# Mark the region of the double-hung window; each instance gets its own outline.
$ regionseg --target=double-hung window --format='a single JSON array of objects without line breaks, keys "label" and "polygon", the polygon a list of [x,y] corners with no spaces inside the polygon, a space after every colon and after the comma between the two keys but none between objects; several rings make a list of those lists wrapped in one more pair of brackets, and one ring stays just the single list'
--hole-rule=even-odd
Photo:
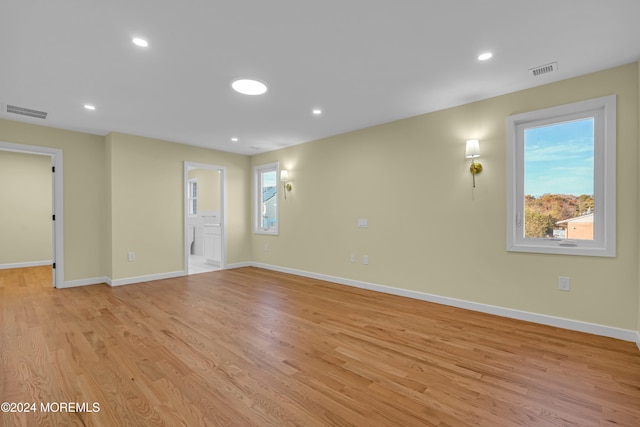
[{"label": "double-hung window", "polygon": [[254,167],[255,195],[255,206],[254,210],[255,214],[254,227],[255,233],[264,234],[278,234],[278,187],[277,182],[278,162],[267,164]]},{"label": "double-hung window", "polygon": [[512,251],[575,255],[616,256],[616,189],[615,185],[616,151],[616,96],[612,95],[604,97],[507,117],[507,192],[507,250]]}]

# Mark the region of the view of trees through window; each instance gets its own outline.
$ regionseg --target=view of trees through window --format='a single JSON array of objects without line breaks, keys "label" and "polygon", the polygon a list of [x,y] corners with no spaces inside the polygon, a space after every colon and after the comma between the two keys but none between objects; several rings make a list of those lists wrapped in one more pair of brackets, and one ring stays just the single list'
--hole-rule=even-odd
[{"label": "view of trees through window", "polygon": [[535,238],[555,237],[558,238],[568,238],[566,234],[566,227],[562,226],[562,221],[565,221],[586,216],[593,213],[594,205],[594,200],[592,196],[584,195],[579,196],[560,194],[545,194],[541,196],[536,197],[529,195],[525,195],[525,229],[526,237]]},{"label": "view of trees through window", "polygon": [[524,131],[524,167],[525,173],[524,184],[525,238],[593,239],[594,195],[594,119],[590,117],[582,119],[529,128]]}]

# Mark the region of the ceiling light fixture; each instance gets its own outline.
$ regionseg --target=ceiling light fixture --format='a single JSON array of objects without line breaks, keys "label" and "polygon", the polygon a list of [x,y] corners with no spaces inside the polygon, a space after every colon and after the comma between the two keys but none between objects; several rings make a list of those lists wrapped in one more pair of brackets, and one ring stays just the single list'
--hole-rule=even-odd
[{"label": "ceiling light fixture", "polygon": [[316,116],[318,116],[322,115],[322,110],[318,108],[316,108],[312,110],[312,114]]},{"label": "ceiling light fixture", "polygon": [[148,43],[147,40],[140,38],[137,37],[132,39],[132,42],[136,45],[140,47],[148,47]]},{"label": "ceiling light fixture", "polygon": [[236,137],[232,137],[231,140],[233,142],[237,142],[240,140]]},{"label": "ceiling light fixture", "polygon": [[94,105],[86,104],[85,103],[84,108],[88,110],[92,110],[92,111],[96,109],[96,107]]},{"label": "ceiling light fixture", "polygon": [[485,61],[489,59],[493,56],[493,54],[489,52],[484,52],[486,53],[483,53],[478,56],[478,60],[483,61]]},{"label": "ceiling light fixture", "polygon": [[250,79],[237,79],[232,82],[232,88],[236,91],[242,94],[249,95],[259,95],[263,94],[267,92],[267,88],[266,84],[256,80]]}]

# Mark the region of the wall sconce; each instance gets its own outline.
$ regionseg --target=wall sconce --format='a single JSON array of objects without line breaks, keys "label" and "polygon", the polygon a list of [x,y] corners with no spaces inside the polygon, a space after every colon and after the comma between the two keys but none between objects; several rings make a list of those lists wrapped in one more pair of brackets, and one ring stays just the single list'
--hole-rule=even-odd
[{"label": "wall sconce", "polygon": [[473,177],[473,188],[476,188],[475,181],[475,175],[481,172],[483,168],[480,163],[476,163],[474,159],[480,157],[479,140],[466,140],[465,158],[471,158],[472,160],[470,167],[470,171]]},{"label": "wall sconce", "polygon": [[286,200],[286,196],[287,192],[292,190],[292,184],[288,182],[289,180],[288,170],[281,170],[280,175],[280,181],[284,183],[283,188],[284,186],[284,197]]}]

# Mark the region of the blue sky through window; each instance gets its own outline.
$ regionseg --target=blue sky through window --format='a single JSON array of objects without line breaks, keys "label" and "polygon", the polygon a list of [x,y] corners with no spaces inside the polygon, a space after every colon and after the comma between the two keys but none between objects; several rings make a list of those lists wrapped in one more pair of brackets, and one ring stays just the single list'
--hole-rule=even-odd
[{"label": "blue sky through window", "polygon": [[524,134],[524,194],[536,197],[546,194],[594,195],[594,118],[588,118],[540,127],[525,129]]}]

